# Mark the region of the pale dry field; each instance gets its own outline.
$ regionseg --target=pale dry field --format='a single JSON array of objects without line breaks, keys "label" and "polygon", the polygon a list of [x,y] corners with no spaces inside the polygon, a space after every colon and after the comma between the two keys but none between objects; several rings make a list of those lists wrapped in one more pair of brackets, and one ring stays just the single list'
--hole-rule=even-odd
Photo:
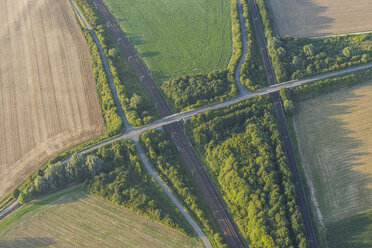
[{"label": "pale dry field", "polygon": [[271,4],[278,29],[281,36],[287,35],[295,37],[308,37],[343,34],[367,31],[372,31],[372,0],[295,0],[268,0]]},{"label": "pale dry field", "polygon": [[302,158],[302,162],[307,178],[311,182],[314,195],[325,224],[335,220],[342,219],[368,209],[372,208],[372,81],[349,89],[344,89],[296,104],[297,109],[294,118],[295,129]]},{"label": "pale dry field", "polygon": [[72,146],[103,133],[104,126],[89,57],[89,53],[85,39],[78,25],[68,0],[0,0],[0,7],[0,141],[0,200],[47,159]]},{"label": "pale dry field", "polygon": [[9,226],[0,233],[0,247],[6,248],[19,247],[87,247],[91,248],[98,247],[103,247],[107,248],[112,247],[133,247],[170,248],[177,247],[181,248],[192,247],[202,247],[201,242],[170,229],[149,219],[128,211],[100,198],[79,192],[72,192],[55,201],[41,207],[24,215],[20,219]]}]

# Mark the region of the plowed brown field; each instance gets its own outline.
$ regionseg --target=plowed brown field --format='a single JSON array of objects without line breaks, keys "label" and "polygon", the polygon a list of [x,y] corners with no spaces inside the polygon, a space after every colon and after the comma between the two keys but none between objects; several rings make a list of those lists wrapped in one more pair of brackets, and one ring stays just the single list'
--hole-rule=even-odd
[{"label": "plowed brown field", "polygon": [[68,0],[1,0],[0,5],[0,135],[0,200],[47,159],[72,146],[103,133],[104,127],[87,47],[85,39],[77,23],[73,12]]},{"label": "plowed brown field", "polygon": [[298,37],[307,37],[353,33],[367,31],[372,31],[372,0],[295,0],[268,0],[271,4],[272,9],[276,20],[280,35],[288,35]]}]

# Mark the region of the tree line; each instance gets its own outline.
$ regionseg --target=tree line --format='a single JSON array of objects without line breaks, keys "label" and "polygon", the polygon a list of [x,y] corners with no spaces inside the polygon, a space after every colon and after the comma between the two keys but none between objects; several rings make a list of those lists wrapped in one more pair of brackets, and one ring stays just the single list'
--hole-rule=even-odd
[{"label": "tree line", "polygon": [[98,48],[91,35],[87,30],[83,30],[88,46],[90,53],[90,57],[93,71],[93,75],[95,79],[97,91],[105,125],[105,132],[108,137],[114,136],[120,133],[124,129],[124,125],[121,118],[119,114],[113,98],[111,90],[109,87],[108,80],[99,52]]},{"label": "tree line", "polygon": [[344,36],[319,38],[315,39],[286,37],[275,37],[273,30],[273,21],[268,10],[265,0],[255,0],[258,7],[265,32],[265,36],[267,40],[267,45],[276,77],[279,82],[308,77],[318,74],[327,73],[331,71],[338,70],[353,66],[369,63],[372,61],[372,34],[367,34]]},{"label": "tree line", "polygon": [[268,85],[266,74],[264,68],[263,63],[260,52],[258,43],[256,38],[255,31],[252,25],[252,19],[249,12],[247,0],[241,0],[242,5],[244,22],[247,41],[247,52],[243,61],[240,73],[240,80],[243,86],[248,89],[252,91],[259,89]]},{"label": "tree line", "polygon": [[190,174],[185,167],[177,149],[173,143],[169,134],[164,131],[151,130],[144,133],[140,136],[140,142],[154,169],[171,190],[176,194],[177,198],[181,200],[195,220],[200,223],[203,230],[209,237],[212,243],[215,243],[217,247],[226,247],[223,241],[222,236],[208,207],[203,200],[200,192]]},{"label": "tree line", "polygon": [[240,29],[240,18],[238,12],[238,4],[237,0],[231,0],[230,9],[231,20],[232,30],[232,41],[233,39],[232,55],[230,59],[230,61],[227,68],[228,72],[228,77],[229,81],[234,82],[235,80],[235,72],[239,61],[242,55],[243,51],[243,46],[242,35]]},{"label": "tree line", "polygon": [[125,56],[119,47],[116,41],[104,22],[97,12],[91,0],[76,0],[77,4],[82,11],[87,21],[95,33],[100,42],[108,62],[109,66],[120,103],[124,111],[129,123],[133,126],[140,126],[151,122],[158,118],[155,108],[150,99],[145,92],[139,81],[138,77],[131,67]]},{"label": "tree line", "polygon": [[201,154],[207,166],[209,173],[217,183],[217,187],[221,193],[233,217],[243,236],[252,247],[306,247],[307,245],[304,233],[303,220],[296,201],[295,187],[292,182],[292,177],[283,148],[279,128],[276,120],[273,105],[269,97],[258,97],[221,109],[207,112],[192,118],[188,124],[187,129],[195,144],[200,148]]},{"label": "tree line", "polygon": [[301,85],[291,90],[287,89],[281,89],[280,94],[283,104],[287,114],[292,115],[294,107],[293,101],[302,101],[316,97],[339,89],[342,87],[349,87],[368,81],[372,79],[372,69],[366,69],[360,71],[342,75],[313,82]]},{"label": "tree line", "polygon": [[220,101],[237,96],[237,89],[236,85],[228,80],[228,71],[214,71],[207,75],[183,76],[172,79],[162,84],[161,88],[166,96],[171,99],[176,109],[181,110],[188,109]]},{"label": "tree line", "polygon": [[69,185],[82,183],[85,190],[90,193],[101,197],[136,213],[147,217],[191,236],[195,234],[192,229],[184,218],[176,208],[169,200],[165,194],[148,173],[141,163],[134,144],[126,140],[121,140],[105,146],[87,155],[73,154],[69,160],[65,162],[59,162],[50,164],[45,170],[39,170],[37,176],[33,178],[29,178],[28,187],[21,192],[18,190],[13,191],[13,197],[18,197],[19,203],[25,203],[41,195],[63,189]]}]

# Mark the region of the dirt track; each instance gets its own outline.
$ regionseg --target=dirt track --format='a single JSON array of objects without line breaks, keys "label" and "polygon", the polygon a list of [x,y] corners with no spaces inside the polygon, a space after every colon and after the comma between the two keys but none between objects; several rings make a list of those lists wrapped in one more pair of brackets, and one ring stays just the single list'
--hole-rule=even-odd
[{"label": "dirt track", "polygon": [[104,127],[89,58],[89,52],[84,38],[71,9],[68,0],[1,0],[0,5],[0,41],[1,45],[0,52],[0,158],[0,200],[13,189],[12,188],[24,181],[27,176],[38,168],[47,159],[72,146],[103,133]]}]

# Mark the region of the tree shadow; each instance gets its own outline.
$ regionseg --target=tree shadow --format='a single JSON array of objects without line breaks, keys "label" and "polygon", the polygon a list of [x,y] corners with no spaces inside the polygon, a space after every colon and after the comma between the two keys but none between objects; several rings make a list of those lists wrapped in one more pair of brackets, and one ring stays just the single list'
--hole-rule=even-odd
[{"label": "tree shadow", "polygon": [[316,36],[323,36],[331,34],[330,32],[326,32],[325,30],[331,27],[331,23],[335,20],[333,18],[322,15],[328,8],[327,6],[324,6],[314,3],[314,0],[298,0],[294,1],[286,0],[285,4],[279,0],[271,0],[277,26],[281,35],[285,36],[287,35],[300,38]]},{"label": "tree shadow", "polygon": [[[326,223],[334,220],[338,220],[368,209],[372,206],[372,193],[369,187],[372,181],[372,175],[366,168],[365,158],[372,156],[372,152],[365,147],[367,141],[357,135],[359,127],[350,127],[348,121],[355,116],[346,116],[353,113],[357,104],[356,100],[362,101],[365,94],[360,90],[365,87],[372,87],[371,83],[359,85],[348,89],[341,89],[346,92],[341,97],[337,94],[331,93],[321,97],[327,97],[327,104],[317,105],[318,98],[313,99],[305,102],[309,104],[315,103],[316,107],[322,106],[322,109],[310,109],[306,112],[307,118],[319,118],[312,127],[308,127],[306,131],[306,140],[301,148],[304,152],[307,149],[312,152],[311,157],[309,155],[307,163],[313,163],[309,166],[312,176],[312,180],[315,187],[316,195]],[[325,137],[318,137],[322,133]],[[318,127],[323,130],[317,131]],[[338,147],[342,145],[342,150]],[[354,90],[358,90],[357,94]],[[325,164],[328,160],[329,164]]]},{"label": "tree shadow", "polygon": [[330,224],[327,228],[327,239],[329,247],[332,248],[347,247],[370,248],[372,245],[372,210],[370,211],[364,212],[351,217],[341,221]]},{"label": "tree shadow", "polygon": [[133,46],[145,44],[146,42],[143,38],[133,33],[131,33],[125,32],[125,33],[128,38],[130,42]]},{"label": "tree shadow", "polygon": [[141,57],[144,58],[154,57],[159,55],[161,53],[157,52],[143,52],[145,53],[141,53]]},{"label": "tree shadow", "polygon": [[[61,196],[45,204],[46,205],[59,205],[66,204],[70,203],[77,202],[82,199],[87,198],[88,193],[83,190],[74,191],[76,190],[73,191],[64,193],[60,192]],[[56,195],[60,194],[57,191]]]},{"label": "tree shadow", "polygon": [[53,238],[47,237],[39,237],[37,238],[20,238],[12,240],[0,241],[0,246],[1,248],[20,247],[34,247],[32,248],[46,247],[50,245],[52,245],[56,243]]}]

